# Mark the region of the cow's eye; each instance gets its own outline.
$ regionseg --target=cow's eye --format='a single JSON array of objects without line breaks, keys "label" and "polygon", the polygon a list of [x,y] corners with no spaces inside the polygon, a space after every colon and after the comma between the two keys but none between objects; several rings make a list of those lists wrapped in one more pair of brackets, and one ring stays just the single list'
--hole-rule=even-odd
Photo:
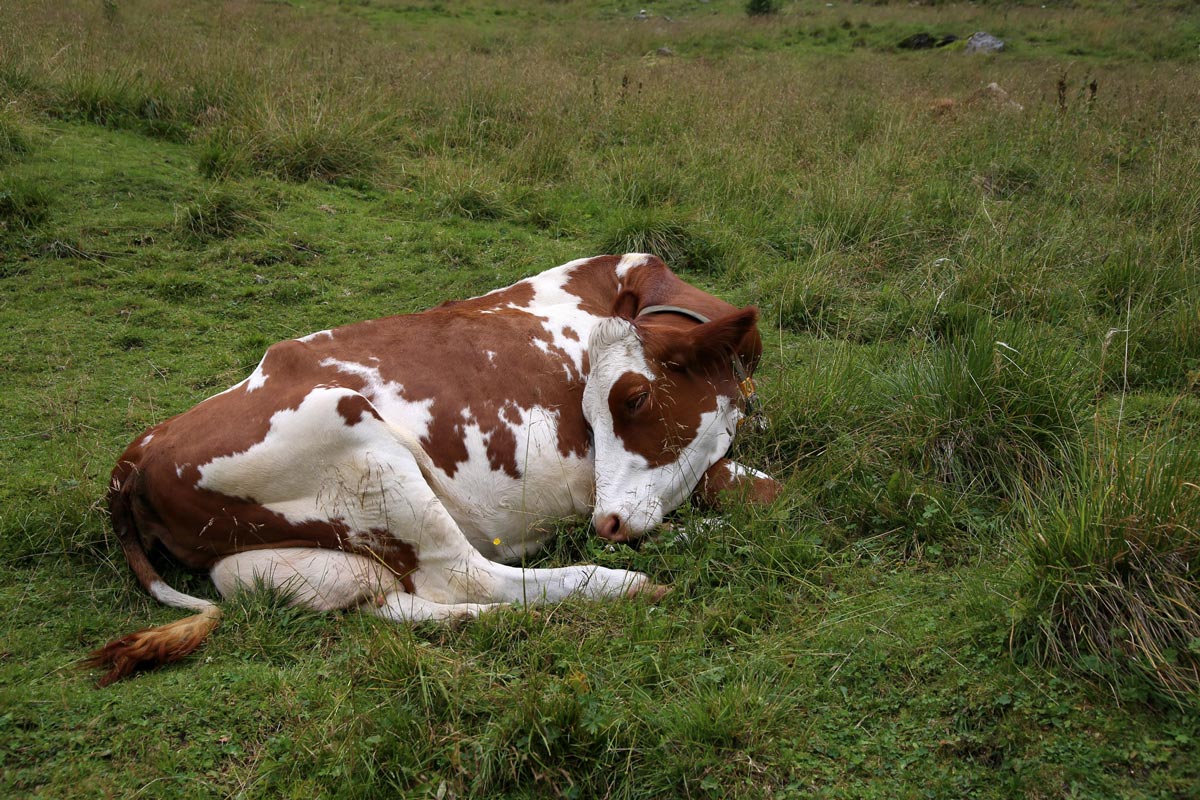
[{"label": "cow's eye", "polygon": [[643,408],[649,400],[650,392],[647,390],[643,390],[628,397],[625,404],[627,412],[631,414],[635,414]]}]

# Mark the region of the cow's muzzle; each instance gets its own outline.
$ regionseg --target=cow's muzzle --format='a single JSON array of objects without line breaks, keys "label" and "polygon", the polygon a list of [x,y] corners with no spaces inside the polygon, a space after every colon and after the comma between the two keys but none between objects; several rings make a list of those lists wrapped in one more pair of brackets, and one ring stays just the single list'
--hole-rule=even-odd
[{"label": "cow's muzzle", "polygon": [[603,539],[614,542],[627,542],[634,538],[624,520],[617,514],[608,514],[596,520],[595,526],[598,535]]}]

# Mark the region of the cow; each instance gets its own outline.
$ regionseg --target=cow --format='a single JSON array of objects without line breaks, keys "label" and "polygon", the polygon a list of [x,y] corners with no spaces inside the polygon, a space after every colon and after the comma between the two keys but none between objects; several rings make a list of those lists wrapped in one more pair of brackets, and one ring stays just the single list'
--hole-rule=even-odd
[{"label": "cow", "polygon": [[197,648],[221,619],[217,603],[176,591],[162,579],[147,556],[157,546],[186,567],[208,571],[220,597],[263,584],[314,610],[359,608],[397,623],[471,616],[504,604],[554,603],[569,597],[608,598],[642,595],[656,601],[668,590],[638,572],[587,565],[536,569],[514,566],[549,542],[557,520],[589,514],[599,537],[628,543],[648,533],[692,494],[711,504],[731,488],[753,501],[770,502],[780,490],[774,479],[725,458],[739,424],[755,411],[753,372],[762,350],[755,307],[739,309],[686,283],[655,256],[631,254],[574,260],[488,294],[414,314],[358,323],[275,344],[245,380],[139,435],[121,455],[112,474],[108,500],[113,529],[135,578],[155,600],[195,615],[123,637],[92,653],[85,663],[109,669],[99,683],[105,686],[139,669],[178,660]]}]

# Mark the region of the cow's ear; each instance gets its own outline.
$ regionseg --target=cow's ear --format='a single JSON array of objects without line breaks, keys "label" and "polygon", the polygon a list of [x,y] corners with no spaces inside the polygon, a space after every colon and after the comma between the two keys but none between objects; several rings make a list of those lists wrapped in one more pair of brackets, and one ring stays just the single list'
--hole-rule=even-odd
[{"label": "cow's ear", "polygon": [[659,345],[657,355],[663,362],[684,368],[699,369],[713,364],[726,362],[742,349],[742,343],[754,330],[758,317],[757,309],[751,306],[700,325],[684,333],[673,333]]},{"label": "cow's ear", "polygon": [[741,349],[742,342],[755,328],[758,318],[757,308],[751,306],[698,326],[689,332],[690,348],[689,366],[702,367],[715,362],[725,362]]},{"label": "cow's ear", "polygon": [[625,319],[631,321],[635,319],[639,307],[640,299],[636,292],[628,289],[624,289],[618,295],[614,301],[610,316]]}]

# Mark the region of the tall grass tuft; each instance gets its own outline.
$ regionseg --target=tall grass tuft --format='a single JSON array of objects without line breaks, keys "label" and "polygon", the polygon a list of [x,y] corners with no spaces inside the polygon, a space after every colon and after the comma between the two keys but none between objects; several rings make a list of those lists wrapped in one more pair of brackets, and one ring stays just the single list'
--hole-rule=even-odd
[{"label": "tall grass tuft", "polygon": [[7,178],[0,182],[0,231],[6,228],[26,229],[37,225],[44,221],[53,203],[52,193],[44,182],[22,178]]},{"label": "tall grass tuft", "polygon": [[797,210],[797,224],[803,230],[809,231],[813,241],[824,241],[840,247],[860,247],[879,244],[901,233],[903,221],[885,195],[874,193],[856,186],[846,187],[821,187],[805,197]]},{"label": "tall grass tuft", "polygon": [[205,193],[195,201],[177,206],[175,210],[175,224],[177,229],[187,237],[200,241],[217,238],[227,238],[258,225],[257,215],[250,201],[242,194],[225,187],[217,187]]},{"label": "tall grass tuft", "polygon": [[30,89],[34,82],[29,66],[23,57],[23,53],[14,48],[9,48],[0,53],[0,89],[5,95],[17,96],[22,94]]},{"label": "tall grass tuft", "polygon": [[764,16],[776,14],[779,12],[781,4],[780,0],[748,0],[744,5],[745,13],[749,16]]},{"label": "tall grass tuft", "polygon": [[237,116],[216,126],[202,138],[199,159],[200,172],[209,177],[225,177],[259,171],[293,181],[330,180],[342,177],[366,175],[383,162],[388,141],[383,124],[372,112],[369,103],[327,98],[315,94],[305,97],[265,98],[237,109]]},{"label": "tall grass tuft", "polygon": [[915,469],[949,484],[1011,496],[1026,481],[1040,485],[1059,476],[1076,448],[1088,391],[1078,376],[1073,351],[1061,341],[1038,339],[1012,327],[1002,328],[985,319],[961,336],[934,350],[927,358],[918,358],[884,379],[897,429],[905,432],[898,442]]},{"label": "tall grass tuft", "polygon": [[137,79],[125,70],[91,71],[81,68],[68,74],[57,88],[53,103],[54,112],[62,118],[79,120],[107,126],[114,126],[120,121],[132,115],[137,93],[134,83]]},{"label": "tall grass tuft", "polygon": [[186,104],[173,90],[142,75],[140,71],[129,68],[98,71],[83,65],[70,72],[59,86],[52,104],[52,112],[62,118],[88,122],[108,127],[137,129],[156,136],[177,141],[185,140],[192,129]]},{"label": "tall grass tuft", "polygon": [[30,125],[18,112],[14,105],[0,105],[0,164],[16,157],[28,154],[33,148],[34,135]]},{"label": "tall grass tuft", "polygon": [[446,176],[439,188],[433,191],[436,207],[443,215],[473,220],[489,220],[511,218],[516,212],[516,206],[502,184],[479,174],[468,172],[464,174],[454,173]]},{"label": "tall grass tuft", "polygon": [[1200,383],[1200,292],[1194,292],[1165,307],[1144,304],[1132,313],[1130,320],[1128,365],[1119,375],[1113,371],[1106,376],[1115,388],[1136,386],[1162,389],[1195,390]]},{"label": "tall grass tuft", "polygon": [[1064,476],[1066,485],[1043,500],[1044,510],[1023,538],[1027,562],[1020,591],[1014,641],[1019,649],[1043,662],[1069,664],[1114,680],[1129,675],[1141,677],[1155,693],[1187,703],[1200,698],[1200,448],[1184,439],[1168,438],[1129,447],[1113,435],[1090,445],[1074,471]]},{"label": "tall grass tuft", "polygon": [[597,246],[597,252],[621,253],[628,252],[643,252],[657,255],[674,269],[716,274],[724,272],[731,250],[730,246],[716,233],[709,230],[701,223],[672,209],[646,208],[634,208],[617,212],[602,233]]},{"label": "tall grass tuft", "polygon": [[771,322],[784,329],[826,337],[839,337],[846,333],[854,300],[844,282],[830,270],[821,269],[819,264],[810,262],[805,264],[784,263],[766,276],[759,286],[759,295]]},{"label": "tall grass tuft", "polygon": [[[825,471],[856,460],[860,438],[877,432],[885,413],[874,375],[879,366],[844,342],[834,340],[818,342],[797,356],[806,365],[803,373],[784,373],[762,382],[775,390],[775,396],[768,397],[767,404],[771,411],[771,422],[766,447],[769,457],[788,471],[807,464]],[[764,324],[770,325],[774,320],[764,319]]]}]

